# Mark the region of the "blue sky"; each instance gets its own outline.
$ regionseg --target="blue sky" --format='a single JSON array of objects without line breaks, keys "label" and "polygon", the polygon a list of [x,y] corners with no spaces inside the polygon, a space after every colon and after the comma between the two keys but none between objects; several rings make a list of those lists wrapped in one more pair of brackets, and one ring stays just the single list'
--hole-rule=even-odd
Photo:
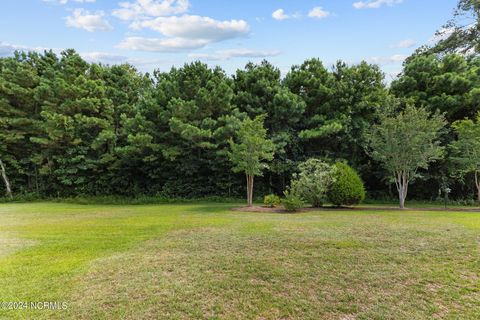
[{"label": "blue sky", "polygon": [[458,0],[227,0],[7,0],[2,0],[0,4],[0,56],[6,56],[16,49],[39,50],[50,48],[59,51],[66,48],[75,48],[86,60],[111,64],[126,62],[134,64],[142,71],[150,71],[156,68],[167,70],[172,66],[195,60],[201,60],[211,65],[220,65],[230,74],[250,61],[269,60],[286,73],[293,64],[299,64],[308,58],[318,57],[328,66],[341,59],[349,63],[355,63],[364,60],[381,65],[388,78],[399,72],[403,59],[421,45],[431,41],[435,31],[451,17]]}]

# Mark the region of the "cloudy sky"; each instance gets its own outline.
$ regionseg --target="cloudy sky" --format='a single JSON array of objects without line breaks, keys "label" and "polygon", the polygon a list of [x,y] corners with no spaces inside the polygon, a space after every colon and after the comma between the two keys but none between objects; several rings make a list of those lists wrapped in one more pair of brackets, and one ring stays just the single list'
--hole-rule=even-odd
[{"label": "cloudy sky", "polygon": [[156,68],[167,70],[172,66],[195,60],[201,60],[212,65],[220,65],[230,73],[251,61],[269,60],[285,72],[294,64],[298,64],[307,58],[318,57],[329,66],[339,59],[353,64],[362,60],[380,64],[389,78],[400,70],[403,59],[421,45],[429,42],[437,29],[450,18],[458,0],[122,0],[2,0],[0,4],[0,56],[10,55],[16,49],[34,50],[75,48],[86,60],[111,64],[126,62],[136,65],[141,71],[150,71]]}]

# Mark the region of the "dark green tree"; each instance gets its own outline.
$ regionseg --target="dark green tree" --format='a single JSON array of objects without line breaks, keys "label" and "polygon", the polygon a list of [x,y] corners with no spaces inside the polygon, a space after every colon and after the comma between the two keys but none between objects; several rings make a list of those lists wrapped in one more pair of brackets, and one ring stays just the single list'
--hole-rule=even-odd
[{"label": "dark green tree", "polygon": [[3,163],[3,174],[9,178],[12,191],[24,192],[39,189],[38,171],[36,166],[30,161],[31,155],[36,150],[36,146],[30,142],[30,138],[35,136],[41,131],[40,107],[36,99],[36,89],[41,81],[37,66],[39,59],[38,55],[33,53],[28,54],[18,52],[12,57],[0,59],[0,158]]},{"label": "dark green tree", "polygon": [[365,140],[365,134],[373,123],[377,122],[379,118],[379,112],[390,98],[384,83],[384,76],[378,66],[362,63],[351,67],[339,61],[331,70],[324,67],[321,61],[317,59],[309,59],[299,66],[294,66],[286,76],[284,83],[293,92],[299,95],[306,102],[306,110],[297,130],[300,139],[299,146],[301,157],[305,160],[310,157],[337,159],[346,159],[358,171],[371,189],[383,189],[378,167],[364,150]]},{"label": "dark green tree", "polygon": [[293,93],[287,88],[282,83],[280,70],[268,62],[264,61],[259,64],[248,63],[244,70],[238,70],[234,77],[235,103],[241,112],[245,112],[252,118],[266,113],[265,126],[268,131],[268,137],[275,143],[275,157],[270,166],[270,171],[265,174],[269,191],[281,193],[285,188],[291,175],[294,171],[297,163],[301,158],[301,154],[297,132],[300,124],[304,118],[305,104],[299,96]]},{"label": "dark green tree", "polygon": [[452,54],[440,58],[434,55],[420,55],[412,57],[405,65],[402,73],[399,78],[392,83],[392,91],[397,97],[404,98],[412,102],[418,107],[423,107],[432,112],[439,110],[445,113],[447,119],[450,123],[466,118],[474,118],[479,110],[480,102],[480,79],[479,75],[480,65],[480,60],[477,58],[466,58],[460,55]]}]

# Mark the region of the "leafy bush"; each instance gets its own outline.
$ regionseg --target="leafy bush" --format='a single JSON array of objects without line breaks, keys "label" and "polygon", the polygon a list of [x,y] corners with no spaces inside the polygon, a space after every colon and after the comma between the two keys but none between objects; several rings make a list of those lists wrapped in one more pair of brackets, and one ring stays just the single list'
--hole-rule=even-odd
[{"label": "leafy bush", "polygon": [[327,200],[327,193],[333,181],[333,168],[329,164],[317,159],[310,159],[299,165],[300,172],[298,174],[294,174],[291,184],[290,191],[299,198],[303,199],[314,207],[321,207]]},{"label": "leafy bush", "polygon": [[285,198],[281,201],[286,211],[291,212],[295,212],[305,206],[305,201],[304,203],[303,199],[296,195],[291,192],[286,191],[284,194]]},{"label": "leafy bush", "polygon": [[264,197],[264,204],[267,206],[272,208],[280,205],[281,204],[281,200],[279,196],[272,194],[271,194]]},{"label": "leafy bush", "polygon": [[361,203],[365,198],[365,190],[363,182],[355,170],[345,163],[338,162],[334,166],[332,183],[328,192],[328,198],[331,203],[337,206],[349,206]]}]

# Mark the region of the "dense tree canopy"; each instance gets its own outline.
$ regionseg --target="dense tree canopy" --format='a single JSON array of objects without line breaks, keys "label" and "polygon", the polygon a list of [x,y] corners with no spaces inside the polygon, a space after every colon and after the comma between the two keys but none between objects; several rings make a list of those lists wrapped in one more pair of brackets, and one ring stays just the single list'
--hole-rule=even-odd
[{"label": "dense tree canopy", "polygon": [[405,66],[403,71],[399,78],[392,83],[392,92],[399,97],[406,98],[414,103],[418,107],[424,107],[431,112],[438,110],[446,113],[447,119],[451,122],[462,119],[475,117],[480,108],[480,59],[472,57],[466,58],[457,54],[451,54],[440,57],[433,55],[416,55],[411,58]]},{"label": "dense tree canopy", "polygon": [[[219,67],[212,68],[198,61],[166,71],[157,70],[152,74],[142,74],[128,64],[110,66],[85,62],[74,50],[67,50],[58,55],[50,51],[41,54],[17,52],[13,57],[0,58],[0,153],[5,175],[14,194],[34,193],[40,196],[115,195],[159,195],[171,197],[240,196],[244,194],[244,176],[233,172],[229,156],[229,139],[237,137],[240,123],[245,119],[265,115],[266,140],[274,142],[274,158],[255,184],[259,196],[269,193],[283,194],[300,163],[312,157],[331,161],[346,160],[358,171],[371,195],[387,194],[383,179],[386,175],[380,164],[365,151],[367,134],[392,102],[399,98],[398,111],[410,104],[424,108],[430,112],[445,112],[449,124],[465,118],[473,120],[480,108],[479,58],[458,55],[417,55],[408,60],[402,73],[389,89],[378,66],[365,63],[350,66],[340,61],[328,69],[319,59],[309,59],[282,75],[279,69],[266,61],[256,64],[250,63],[230,77]],[[445,146],[456,140],[457,136],[452,132],[441,141]],[[433,197],[438,193],[434,187],[421,194],[426,197]],[[439,185],[440,179],[434,174],[431,179]],[[5,189],[4,181],[0,188]]]}]

